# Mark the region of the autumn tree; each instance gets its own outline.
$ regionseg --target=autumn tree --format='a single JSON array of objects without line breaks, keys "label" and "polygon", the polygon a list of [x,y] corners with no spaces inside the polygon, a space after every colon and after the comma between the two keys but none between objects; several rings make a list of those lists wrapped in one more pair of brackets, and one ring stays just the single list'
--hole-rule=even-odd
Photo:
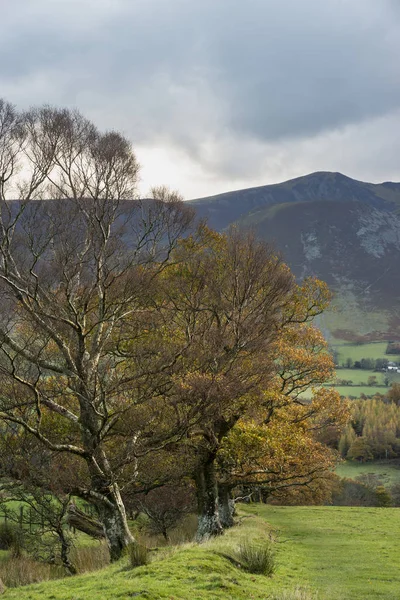
[{"label": "autumn tree", "polygon": [[351,408],[351,422],[341,436],[339,443],[339,450],[344,458],[366,461],[375,458],[386,458],[400,456],[400,409],[397,404],[385,402],[382,397],[378,396],[371,399],[353,401]]},{"label": "autumn tree", "polygon": [[321,350],[326,349],[321,334],[306,327],[309,321],[323,310],[330,296],[325,285],[315,280],[309,280],[298,286],[289,270],[270,247],[257,240],[251,235],[232,230],[225,236],[208,233],[201,243],[195,243],[189,238],[178,247],[179,265],[168,273],[166,295],[171,311],[170,325],[176,335],[185,337],[189,348],[185,355],[185,368],[176,379],[176,397],[174,404],[179,419],[185,420],[190,412],[191,423],[185,445],[195,458],[192,476],[196,486],[199,518],[198,540],[222,532],[218,504],[217,456],[224,440],[239,421],[261,412],[263,421],[268,422],[275,410],[290,403],[298,405],[297,421],[309,418],[319,412],[323,404],[330,405],[321,390],[312,406],[300,400],[300,391],[330,378],[333,367],[331,356]]},{"label": "autumn tree", "polygon": [[2,308],[0,323],[0,378],[1,382],[0,417],[3,426],[12,431],[21,429],[41,443],[48,451],[64,456],[65,463],[77,461],[82,476],[70,491],[94,505],[104,528],[112,560],[117,559],[126,545],[132,541],[120,492],[119,478],[126,466],[135,460],[133,449],[136,429],[130,416],[132,408],[163,391],[174,356],[157,354],[149,347],[145,353],[138,342],[127,349],[125,340],[139,340],[148,329],[154,302],[157,276],[162,272],[177,241],[188,228],[192,216],[176,195],[157,189],[154,199],[146,202],[133,201],[139,165],[128,141],[116,132],[102,133],[78,112],[44,107],[19,115],[11,105],[0,101],[0,293]]},{"label": "autumn tree", "polygon": [[[347,422],[349,416],[348,403],[341,400],[337,391],[323,387],[334,376],[334,363],[321,333],[309,320],[309,312],[322,309],[327,298],[325,286],[315,281],[311,281],[294,290],[292,299],[294,304],[287,307],[283,317],[283,326],[273,348],[275,374],[264,393],[264,399],[237,423],[222,443],[218,458],[220,485],[226,489],[232,489],[236,486],[261,487],[267,495],[284,493],[289,488],[313,488],[314,498],[322,498],[324,493],[329,494],[330,473],[337,459],[336,453],[318,440],[326,429],[334,425],[340,430]],[[225,520],[229,521],[228,504],[225,496],[222,512]],[[312,307],[318,290],[323,294],[318,301],[318,306]]]}]

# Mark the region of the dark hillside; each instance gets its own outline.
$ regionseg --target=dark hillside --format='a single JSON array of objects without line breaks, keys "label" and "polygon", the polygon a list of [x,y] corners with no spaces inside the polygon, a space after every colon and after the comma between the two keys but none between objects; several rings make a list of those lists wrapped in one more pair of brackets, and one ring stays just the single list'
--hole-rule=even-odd
[{"label": "dark hillside", "polygon": [[327,327],[342,339],[400,339],[400,218],[400,184],[389,182],[374,184],[357,181],[338,173],[319,172],[279,184],[237,191],[191,202],[200,216],[208,218],[210,225],[221,230],[235,222],[241,226],[254,229],[260,237],[275,244],[298,277],[314,275],[326,281],[336,294],[337,313]]}]

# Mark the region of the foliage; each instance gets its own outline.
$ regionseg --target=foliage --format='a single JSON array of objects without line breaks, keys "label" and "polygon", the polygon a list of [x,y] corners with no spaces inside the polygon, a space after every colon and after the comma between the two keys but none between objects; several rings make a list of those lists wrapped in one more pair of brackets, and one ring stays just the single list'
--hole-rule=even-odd
[{"label": "foliage", "polygon": [[335,506],[366,507],[373,507],[379,505],[375,490],[361,482],[360,482],[344,478],[336,482],[336,486],[333,489],[331,503]]},{"label": "foliage", "polygon": [[19,544],[20,531],[20,527],[16,524],[8,521],[2,521],[0,524],[0,550],[10,550],[15,545]]},{"label": "foliage", "polygon": [[[42,107],[20,114],[10,105],[0,101],[0,295],[4,308],[0,322],[0,416],[7,459],[1,467],[0,477],[11,479],[21,501],[28,502],[46,524],[45,534],[56,533],[64,566],[74,572],[68,558],[71,545],[63,525],[72,496],[93,505],[108,543],[111,560],[117,560],[132,540],[122,495],[139,497],[188,475],[195,482],[199,511],[199,538],[222,532],[217,506],[218,482],[233,486],[247,478],[260,483],[241,458],[244,450],[234,443],[216,468],[223,443],[235,426],[247,428],[246,435],[236,437],[246,445],[253,436],[251,424],[258,428],[260,479],[273,468],[281,484],[308,485],[333,465],[333,454],[314,438],[313,432],[346,421],[347,410],[337,393],[322,386],[332,378],[334,365],[321,332],[310,323],[329,304],[330,292],[324,283],[312,277],[297,285],[291,272],[271,247],[234,228],[222,236],[200,224],[194,229],[192,213],[176,193],[158,187],[147,201],[134,200],[139,167],[129,141],[116,132],[103,133],[76,111]],[[144,508],[165,535],[178,514],[174,507],[160,511],[154,493],[152,504]],[[14,188],[20,190],[17,202],[9,202]],[[24,170],[24,183],[15,178],[18,171]],[[311,389],[311,402],[301,395]],[[47,554],[54,554],[50,543]],[[33,545],[36,554],[43,552]]]},{"label": "foliage", "polygon": [[148,527],[150,533],[162,535],[167,543],[170,539],[169,534],[171,529],[175,528],[180,521],[188,514],[194,510],[195,504],[193,494],[193,490],[187,485],[173,485],[169,484],[150,491],[145,494],[141,494],[135,495],[130,504],[131,507],[145,514],[149,518]]},{"label": "foliage", "polygon": [[381,485],[376,487],[375,492],[377,499],[377,505],[383,507],[389,507],[393,505],[391,494],[388,492],[384,486]]},{"label": "foliage", "polygon": [[386,403],[380,399],[372,399],[352,402],[352,420],[339,440],[339,450],[342,456],[354,460],[367,461],[377,458],[399,457],[400,449],[400,407],[393,403]]},{"label": "foliage", "polygon": [[[49,462],[61,461],[72,478],[64,481],[64,494],[72,493],[96,506],[104,528],[113,561],[119,557],[125,545],[132,540],[120,494],[122,474],[136,461],[133,445],[139,434],[131,413],[134,407],[162,394],[173,369],[176,346],[155,352],[153,337],[147,331],[158,328],[162,317],[156,318],[157,281],[179,239],[191,224],[192,214],[176,193],[155,189],[152,201],[134,201],[139,165],[128,140],[116,132],[103,133],[76,111],[43,107],[20,114],[9,104],[0,100],[0,294],[3,308],[0,326],[0,377],[1,383],[0,416],[6,436],[23,433],[46,448]],[[124,342],[132,340],[129,350]]]}]

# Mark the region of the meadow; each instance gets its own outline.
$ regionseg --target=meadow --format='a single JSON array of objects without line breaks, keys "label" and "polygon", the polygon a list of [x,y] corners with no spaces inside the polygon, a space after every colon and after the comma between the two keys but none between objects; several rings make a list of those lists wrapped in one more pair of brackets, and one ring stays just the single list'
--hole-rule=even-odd
[{"label": "meadow", "polygon": [[[362,395],[370,397],[376,394],[385,394],[388,388],[385,381],[387,378],[389,386],[393,382],[400,382],[400,374],[389,372],[375,372],[375,370],[347,368],[342,367],[349,358],[354,362],[363,359],[386,359],[390,361],[400,362],[400,356],[386,354],[387,342],[375,342],[359,344],[341,341],[341,342],[331,344],[331,349],[337,353],[337,359],[339,366],[336,371],[336,380],[343,380],[352,381],[351,385],[333,385],[341,396],[358,398]],[[368,380],[371,376],[376,378],[377,385],[368,385]]]},{"label": "meadow", "polygon": [[355,361],[364,358],[375,358],[373,359],[385,358],[389,360],[395,360],[395,357],[391,359],[390,356],[386,354],[387,342],[375,342],[359,344],[342,341],[343,342],[337,342],[331,343],[331,347],[338,352],[338,360],[340,365],[349,358]]},{"label": "meadow", "polygon": [[[168,599],[181,600],[243,599],[298,600],[399,600],[400,572],[398,568],[398,543],[400,528],[397,509],[330,507],[280,507],[252,504],[241,507],[238,525],[221,537],[199,545],[189,544],[153,553],[153,560],[149,565],[130,569],[125,559],[100,571],[67,579],[7,590],[3,596],[5,600],[127,600],[133,597],[144,600]],[[274,541],[276,570],[272,577],[245,572],[233,558],[243,540],[259,544],[265,544],[271,537]]]},{"label": "meadow", "polygon": [[388,460],[380,460],[370,461],[363,463],[356,461],[344,461],[337,466],[335,471],[337,475],[343,478],[356,479],[358,476],[370,474],[378,476],[385,487],[390,487],[395,484],[400,484],[400,459],[390,459]]}]

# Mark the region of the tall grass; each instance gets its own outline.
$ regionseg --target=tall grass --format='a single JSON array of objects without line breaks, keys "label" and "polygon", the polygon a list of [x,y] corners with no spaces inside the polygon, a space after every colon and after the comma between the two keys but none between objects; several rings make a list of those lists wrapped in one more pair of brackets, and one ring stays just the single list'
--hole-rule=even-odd
[{"label": "tall grass", "polygon": [[105,542],[94,545],[86,546],[77,546],[72,549],[71,554],[71,561],[77,570],[78,573],[83,573],[98,570],[103,568],[109,564],[109,554],[107,546]]},{"label": "tall grass", "polygon": [[240,544],[236,552],[235,557],[240,564],[249,572],[255,574],[260,574],[270,576],[274,573],[275,566],[274,554],[270,540],[261,544],[247,541],[240,542]]},{"label": "tall grass", "polygon": [[64,572],[62,568],[47,564],[38,562],[26,556],[22,556],[18,558],[10,558],[0,563],[0,579],[6,587],[17,587],[57,578],[63,576]]},{"label": "tall grass", "polygon": [[149,552],[147,546],[143,543],[138,541],[133,543],[129,544],[128,549],[127,549],[130,565],[133,568],[140,566],[148,564],[150,559]]}]

